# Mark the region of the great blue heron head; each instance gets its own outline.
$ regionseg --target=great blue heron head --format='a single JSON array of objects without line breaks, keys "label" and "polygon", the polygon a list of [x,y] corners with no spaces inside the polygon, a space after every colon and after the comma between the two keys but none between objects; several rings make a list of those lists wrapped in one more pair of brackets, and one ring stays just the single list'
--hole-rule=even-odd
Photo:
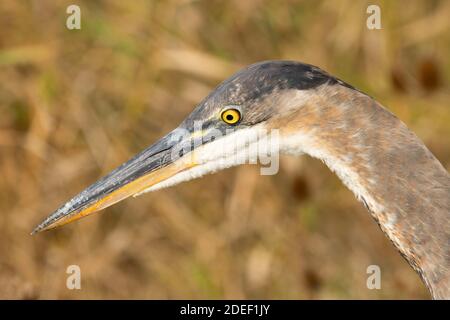
[{"label": "great blue heron head", "polygon": [[269,128],[268,123],[278,118],[287,116],[298,104],[293,107],[289,102],[294,93],[307,92],[323,84],[339,81],[316,67],[296,62],[286,61],[268,61],[252,65],[240,71],[225,81],[212,91],[178,127],[157,142],[90,186],[58,209],[34,229],[33,233],[52,228],[64,224],[100,210],[130,196],[157,189],[201,176],[205,174],[242,163],[242,156],[252,156],[250,150],[260,139],[261,135],[256,130]]}]

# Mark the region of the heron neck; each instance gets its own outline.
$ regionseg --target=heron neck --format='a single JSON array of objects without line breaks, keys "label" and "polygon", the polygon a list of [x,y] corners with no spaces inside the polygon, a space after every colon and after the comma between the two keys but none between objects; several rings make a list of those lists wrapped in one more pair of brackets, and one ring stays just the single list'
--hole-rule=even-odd
[{"label": "heron neck", "polygon": [[348,88],[339,87],[339,90],[327,88],[320,94],[310,99],[290,117],[290,121],[280,125],[284,139],[284,151],[292,153],[303,152],[322,160],[365,205],[381,228],[409,263],[421,276],[434,298],[450,298],[450,176],[443,166],[417,137],[396,117],[371,98]]}]

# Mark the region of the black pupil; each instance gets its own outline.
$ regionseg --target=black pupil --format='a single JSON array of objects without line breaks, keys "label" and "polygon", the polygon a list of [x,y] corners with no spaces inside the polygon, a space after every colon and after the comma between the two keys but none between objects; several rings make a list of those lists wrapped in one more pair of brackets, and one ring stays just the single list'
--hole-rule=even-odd
[{"label": "black pupil", "polygon": [[226,119],[230,121],[234,119],[233,115],[229,114],[226,116]]}]

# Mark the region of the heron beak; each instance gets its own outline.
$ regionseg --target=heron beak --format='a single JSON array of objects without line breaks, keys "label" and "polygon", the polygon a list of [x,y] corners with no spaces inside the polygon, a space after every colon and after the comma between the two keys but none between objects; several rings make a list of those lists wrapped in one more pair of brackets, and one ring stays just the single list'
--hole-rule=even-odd
[{"label": "heron beak", "polygon": [[185,157],[186,153],[180,152],[182,150],[186,150],[186,145],[192,148],[192,142],[191,138],[194,134],[188,136],[180,134],[180,129],[176,129],[151,146],[117,168],[106,176],[96,182],[77,195],[50,215],[32,231],[32,234],[57,227],[79,219],[112,205],[128,197],[138,193],[183,171],[196,166],[196,164],[192,157]]}]

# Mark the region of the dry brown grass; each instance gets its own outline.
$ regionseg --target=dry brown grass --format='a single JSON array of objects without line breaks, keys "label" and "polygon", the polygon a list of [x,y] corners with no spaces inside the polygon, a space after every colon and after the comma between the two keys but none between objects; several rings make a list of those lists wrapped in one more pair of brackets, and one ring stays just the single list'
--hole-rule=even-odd
[{"label": "dry brown grass", "polygon": [[[261,177],[253,166],[235,168],[172,188],[125,201],[78,223],[32,237],[28,234],[37,222],[86,186],[177,125],[216,84],[244,65],[266,59],[293,59],[319,65],[372,95],[403,119],[425,142],[446,167],[450,168],[450,94],[448,86],[450,73],[450,1],[370,1],[382,5],[383,31],[368,31],[365,26],[367,4],[360,1],[174,1],[24,1],[2,0],[0,7],[0,298],[287,298],[429,298],[428,294],[418,277],[396,251],[363,208],[324,165],[311,159],[282,158],[282,171],[277,176]],[[70,31],[65,28],[66,6],[75,2],[82,7],[82,31]],[[66,290],[66,266],[77,263],[82,269],[82,291]],[[366,285],[366,266],[377,263],[382,269],[382,290],[367,290]]]}]

